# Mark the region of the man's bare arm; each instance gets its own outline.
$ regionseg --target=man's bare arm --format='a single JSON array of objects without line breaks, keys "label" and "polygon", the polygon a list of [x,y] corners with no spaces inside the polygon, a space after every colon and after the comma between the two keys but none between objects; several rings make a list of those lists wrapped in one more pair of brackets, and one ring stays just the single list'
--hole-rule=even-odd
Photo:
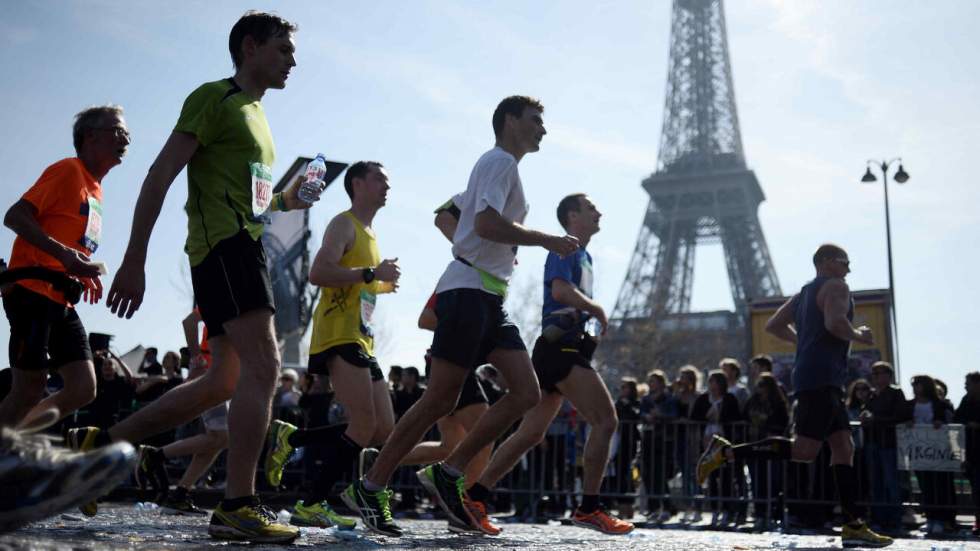
[{"label": "man's bare arm", "polygon": [[451,213],[447,210],[440,210],[435,217],[434,224],[444,236],[452,243],[458,223],[458,219]]},{"label": "man's bare arm", "polygon": [[798,294],[784,303],[767,321],[765,326],[765,330],[774,336],[782,340],[793,343],[797,343],[797,334],[792,324],[794,320],[796,302],[798,299]]},{"label": "man's bare arm", "polygon": [[4,225],[9,228],[25,241],[56,259],[65,267],[67,273],[81,277],[96,278],[100,273],[98,265],[89,261],[87,256],[72,248],[64,245],[46,234],[37,220],[37,208],[27,200],[20,199],[9,208],[4,217]]},{"label": "man's bare arm", "polygon": [[200,353],[200,348],[198,328],[201,318],[200,313],[195,309],[182,320],[182,326],[188,350],[188,354],[192,358]]},{"label": "man's bare arm", "polygon": [[577,250],[579,246],[577,238],[570,236],[556,236],[530,229],[506,219],[495,210],[488,207],[476,215],[474,226],[475,233],[481,238],[500,243],[512,245],[540,246],[561,256],[566,256]]},{"label": "man's bare arm", "polygon": [[847,313],[850,306],[850,293],[847,284],[841,279],[829,279],[820,290],[818,298],[818,303],[824,315],[825,329],[842,340],[855,341],[871,344],[873,340],[870,329],[866,328],[855,329],[847,318]]},{"label": "man's bare arm", "polygon": [[575,286],[566,280],[556,278],[552,280],[552,298],[562,304],[587,312],[597,319],[601,325],[604,333],[609,323],[603,308],[596,302],[588,297]]}]

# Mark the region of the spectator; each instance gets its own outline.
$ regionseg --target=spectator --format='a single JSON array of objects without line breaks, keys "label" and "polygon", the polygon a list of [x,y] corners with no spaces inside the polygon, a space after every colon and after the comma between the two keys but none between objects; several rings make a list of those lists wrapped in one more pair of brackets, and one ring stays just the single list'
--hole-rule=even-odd
[{"label": "spectator", "polygon": [[[183,376],[179,369],[180,357],[172,351],[166,353],[162,364],[155,363],[156,353],[155,349],[148,349],[147,354],[149,356],[149,350],[153,350],[152,358],[155,365],[161,367],[158,375],[149,375],[151,371],[156,373],[156,367],[151,366],[146,372],[146,376],[136,390],[136,398],[141,402],[147,403],[155,400],[172,388],[178,386],[184,382]],[[146,358],[143,365],[146,366]]]},{"label": "spectator", "polygon": [[[949,507],[956,502],[952,473],[946,472],[922,471],[916,470],[915,475],[920,487],[922,508],[927,520],[926,532],[932,536],[952,532],[955,528],[955,509]],[[938,397],[934,380],[929,375],[917,375],[911,379],[914,398],[909,402],[915,424],[932,424],[937,431],[952,420],[953,412],[948,406],[947,402]]]},{"label": "spectator", "polygon": [[[775,378],[768,372],[761,372],[756,379],[754,391],[747,401],[743,414],[744,419],[748,422],[749,441],[757,441],[772,436],[786,436],[789,424],[789,405],[786,397]],[[748,461],[755,504],[755,528],[764,528],[767,518],[779,518],[781,515],[777,499],[782,491],[782,465],[763,460]]]},{"label": "spectator", "polygon": [[95,399],[87,407],[90,417],[88,424],[102,428],[108,428],[118,421],[121,413],[131,408],[137,382],[128,371],[122,370],[122,366],[113,358],[108,356],[105,351],[100,351],[94,354],[94,362],[96,370],[97,393]]},{"label": "spectator", "polygon": [[955,412],[954,421],[964,425],[966,430],[966,461],[963,466],[964,472],[970,481],[973,503],[976,510],[973,531],[973,536],[980,536],[980,431],[980,389],[980,372],[971,372],[965,376],[965,387],[966,393]]},{"label": "spectator", "polygon": [[413,367],[406,367],[401,369],[400,383],[394,392],[394,396],[393,407],[396,420],[401,418],[404,413],[415,404],[422,395],[426,387],[419,384],[419,372],[417,368]]},{"label": "spectator", "polygon": [[[858,490],[858,496],[861,501],[866,501],[870,496],[870,475],[869,466],[873,464],[866,458],[865,443],[865,434],[862,428],[852,428],[852,438],[854,445],[853,465],[857,474]],[[865,378],[854,379],[848,386],[845,404],[850,422],[859,421],[866,410],[871,396],[871,386]]]},{"label": "spectator", "polygon": [[855,421],[859,421],[863,413],[867,408],[871,395],[871,387],[869,383],[866,379],[861,378],[855,380],[849,385],[846,402],[846,406],[850,420]]},{"label": "spectator", "polygon": [[871,508],[871,519],[876,526],[886,532],[894,532],[901,528],[902,514],[899,475],[897,465],[897,450],[895,426],[909,419],[906,398],[901,388],[894,384],[894,370],[889,362],[880,361],[873,364],[871,368],[871,381],[873,391],[867,403],[864,413],[860,416],[865,443],[865,453],[868,464],[875,467],[871,470],[871,489],[872,501],[877,504]]},{"label": "spectator", "polygon": [[613,493],[623,494],[617,498],[619,515],[621,519],[628,520],[632,518],[634,512],[633,508],[635,488],[633,477],[633,467],[639,439],[639,433],[638,426],[640,419],[638,396],[638,383],[636,379],[631,377],[622,377],[618,397],[615,407],[619,421],[615,460],[613,464],[614,474],[609,485]]},{"label": "spectator", "polygon": [[[728,391],[728,379],[722,369],[710,372],[708,379],[708,390],[699,396],[692,407],[691,420],[703,423],[702,446],[706,448],[715,434],[720,434],[727,439],[733,438],[733,423],[737,422],[741,416],[737,398]],[[732,468],[723,468],[709,476],[709,497],[732,498],[734,483]],[[713,503],[712,526],[725,526],[732,522],[736,508],[732,502],[728,501],[720,508],[717,501]],[[719,510],[723,509],[725,513],[719,516]]]},{"label": "spectator", "polygon": [[677,509],[670,500],[667,482],[676,474],[677,425],[673,424],[680,415],[680,403],[668,390],[666,376],[662,370],[652,370],[647,376],[648,394],[640,400],[640,413],[642,417],[644,429],[642,433],[640,464],[641,475],[648,497],[648,517],[662,524],[677,514]]},{"label": "spectator", "polygon": [[392,365],[389,370],[388,375],[388,383],[390,391],[393,394],[399,387],[401,382],[401,378],[403,373],[403,368],[398,365]]},{"label": "spectator", "polygon": [[749,366],[749,378],[751,383],[758,381],[760,376],[764,374],[768,374],[772,375],[773,365],[773,361],[772,357],[766,354],[759,354],[750,359]]},{"label": "spectator", "polygon": [[674,384],[675,388],[674,393],[674,397],[678,400],[681,411],[681,416],[685,417],[689,417],[694,403],[697,399],[701,391],[701,373],[694,365],[684,365],[679,369],[677,378]]},{"label": "spectator", "polygon": [[[682,422],[678,427],[678,453],[685,495],[692,496],[699,492],[697,486],[694,468],[700,453],[700,432],[699,427],[694,427]],[[691,410],[701,391],[701,373],[694,365],[685,365],[680,368],[674,384],[673,396],[677,399],[681,418],[686,421],[690,418]],[[701,520],[700,502],[698,502],[696,512],[691,516],[686,516],[685,521],[697,522]]]},{"label": "spectator", "polygon": [[937,397],[948,405],[949,409],[954,409],[952,402],[948,398],[948,388],[945,382],[937,378],[934,378],[935,386],[936,384]]},{"label": "spectator", "polygon": [[139,374],[147,376],[158,376],[163,375],[164,370],[160,363],[157,359],[158,351],[156,347],[148,347],[145,352],[143,360],[138,371]]},{"label": "spectator", "polygon": [[746,386],[740,382],[741,374],[741,365],[739,361],[733,358],[723,358],[719,363],[719,367],[724,373],[728,383],[728,392],[736,397],[738,401],[740,411],[744,406],[748,399],[750,394]]},{"label": "spectator", "polygon": [[298,407],[302,393],[295,388],[299,380],[298,372],[291,368],[282,369],[280,376],[280,385],[276,391],[273,403],[275,408],[280,409]]},{"label": "spectator", "polygon": [[329,378],[321,375],[305,373],[301,386],[301,396],[298,404],[304,414],[305,422],[305,428],[312,428],[329,425],[331,405],[333,400],[333,393]]}]

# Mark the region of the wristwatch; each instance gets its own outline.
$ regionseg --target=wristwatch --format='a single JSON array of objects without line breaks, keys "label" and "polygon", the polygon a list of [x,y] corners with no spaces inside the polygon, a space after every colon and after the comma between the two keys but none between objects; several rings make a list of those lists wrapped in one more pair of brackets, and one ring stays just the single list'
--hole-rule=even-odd
[{"label": "wristwatch", "polygon": [[375,280],[375,272],[374,268],[364,268],[362,271],[362,278],[365,284],[370,283]]}]

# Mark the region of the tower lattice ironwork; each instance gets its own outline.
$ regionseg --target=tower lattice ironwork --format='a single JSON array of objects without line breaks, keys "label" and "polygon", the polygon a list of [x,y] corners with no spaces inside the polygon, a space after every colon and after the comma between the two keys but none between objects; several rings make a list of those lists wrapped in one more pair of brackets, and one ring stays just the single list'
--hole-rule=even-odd
[{"label": "tower lattice ironwork", "polygon": [[642,183],[650,199],[623,286],[619,294],[613,315],[621,327],[633,320],[677,318],[690,312],[696,248],[699,244],[722,243],[736,314],[743,312],[748,301],[782,294],[758,217],[758,206],[766,198],[753,172],[746,165],[737,115],[722,0],[673,0],[668,80],[657,170]]}]

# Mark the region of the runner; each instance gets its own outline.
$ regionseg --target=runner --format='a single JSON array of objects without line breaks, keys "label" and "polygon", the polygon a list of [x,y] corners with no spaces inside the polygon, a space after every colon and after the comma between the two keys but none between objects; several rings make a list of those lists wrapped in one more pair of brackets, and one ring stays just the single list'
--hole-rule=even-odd
[{"label": "runner", "polygon": [[499,446],[482,476],[469,485],[464,503],[479,527],[485,534],[496,535],[502,530],[490,521],[485,509],[491,490],[516,464],[524,454],[543,441],[566,396],[590,426],[584,452],[583,499],[571,518],[574,524],[609,534],[627,534],[635,528],[633,524],[613,517],[599,507],[599,492],[609,456],[610,441],[619,425],[612,399],[605,385],[591,365],[591,358],[598,341],[586,331],[586,323],[593,318],[605,329],[608,323],[604,309],[592,299],[593,267],[592,258],[585,248],[599,229],[600,212],[586,194],[578,193],[563,198],[557,208],[557,218],[568,234],[577,238],[581,248],[564,258],[553,252],[547,256],[544,273],[544,297],[542,313],[542,334],[535,343],[532,358],[542,393],[541,402],[525,414],[518,430]]},{"label": "runner", "polygon": [[286,210],[310,207],[297,197],[299,181],[282,193],[272,194],[271,168],[276,152],[260,100],[268,89],[282,89],[295,63],[294,25],[276,15],[249,10],[232,28],[228,45],[236,71],[233,77],[203,84],[188,96],[172,134],[149,170],[136,205],[129,246],[107,297],[111,312],[129,318],[140,308],[145,290],[144,268],[149,238],[171,183],[186,165],[188,177],[188,236],[185,249],[189,256],[195,298],[208,331],[214,363],[205,375],[176,387],[107,431],[80,429],[73,438],[84,447],[122,440],[134,442],[187,422],[231,398],[228,420],[230,438],[225,498],[212,513],[209,532],[214,538],[276,543],[293,541],[300,531],[277,521],[255,496],[255,470],[271,415],[271,402],[281,363],[273,323],[274,305],[266,256],[260,238],[265,210]]},{"label": "runner", "polygon": [[778,338],[797,345],[792,380],[797,403],[795,425],[795,439],[774,436],[756,442],[734,445],[716,434],[697,464],[697,483],[702,486],[709,474],[727,462],[750,460],[789,460],[808,463],[815,460],[824,441],[829,444],[834,478],[845,520],[841,534],[843,547],[883,547],[894,543],[892,539],[871,531],[862,519],[862,511],[857,507],[858,482],[853,463],[854,448],[843,393],[851,341],[873,344],[871,329],[865,326],[855,328],[852,324],[854,304],[844,277],[850,272],[848,255],[841,247],[827,243],[819,247],[812,258],[817,276],[797,294],[782,305],[766,324],[766,330]]},{"label": "runner", "polygon": [[351,208],[333,218],[326,229],[321,245],[310,271],[309,282],[322,288],[320,299],[315,309],[309,359],[309,373],[329,376],[337,400],[348,414],[348,423],[299,431],[294,425],[276,420],[270,430],[271,451],[266,456],[266,476],[271,486],[278,486],[283,468],[293,449],[315,442],[337,442],[326,448],[325,466],[320,469],[312,491],[295,505],[291,522],[296,525],[354,529],[355,521],[338,516],[326,501],[334,485],[346,472],[352,472],[363,450],[385,442],[394,424],[394,414],[386,381],[374,354],[374,341],[371,323],[377,294],[395,292],[400,273],[396,258],[381,260],[372,223],[377,213],[386,203],[389,186],[387,173],[380,162],[362,161],[352,165],[345,174],[344,187],[351,200]]},{"label": "runner", "polygon": [[[102,294],[99,264],[89,260],[101,241],[102,212],[101,182],[111,169],[121,163],[131,139],[119,106],[108,105],[86,109],[75,116],[72,138],[77,155],[49,165],[34,185],[7,211],[3,222],[16,233],[8,272],[3,272],[3,304],[10,326],[11,389],[0,404],[0,486],[13,490],[13,499],[5,499],[0,507],[0,531],[9,530],[90,500],[110,490],[123,479],[135,458],[133,447],[124,443],[87,454],[69,454],[50,446],[46,440],[11,430],[18,425],[41,429],[94,400],[96,389],[94,363],[86,332],[73,305],[82,287],[88,303],[97,304]],[[49,370],[57,370],[65,382],[62,390],[42,399]]]},{"label": "runner", "polygon": [[516,326],[509,320],[502,304],[516,255],[516,245],[541,246],[565,256],[579,248],[575,237],[547,235],[521,226],[528,210],[516,164],[526,154],[537,150],[545,133],[540,102],[531,98],[515,95],[500,102],[492,119],[497,146],[483,155],[474,167],[460,207],[459,226],[454,236],[454,261],[450,263],[437,286],[437,324],[432,347],[432,377],[422,398],[401,418],[368,474],[350,485],[342,495],[346,503],[359,513],[369,529],[382,534],[400,536],[403,532],[392,520],[386,487],[398,465],[436,421],[453,411],[465,380],[479,358],[487,358],[511,384],[511,391],[492,406],[444,462],[426,468],[422,475],[428,489],[447,512],[451,522],[459,526],[475,524],[463,505],[463,470],[480,451],[495,440],[525,412],[538,403],[540,396],[531,362]]},{"label": "runner", "polygon": [[[206,515],[207,511],[197,507],[190,496],[191,489],[208,470],[228,444],[228,432],[227,421],[228,403],[224,402],[206,411],[200,418],[206,432],[173,442],[161,448],[150,446],[140,446],[138,482],[145,487],[145,481],[153,481],[156,488],[160,492],[161,512],[165,514],[184,515]],[[189,381],[205,374],[212,362],[206,326],[199,342],[198,327],[202,320],[198,308],[194,309],[182,322],[190,360]],[[169,491],[169,479],[165,466],[166,460],[189,455],[193,457],[173,491]]]}]

